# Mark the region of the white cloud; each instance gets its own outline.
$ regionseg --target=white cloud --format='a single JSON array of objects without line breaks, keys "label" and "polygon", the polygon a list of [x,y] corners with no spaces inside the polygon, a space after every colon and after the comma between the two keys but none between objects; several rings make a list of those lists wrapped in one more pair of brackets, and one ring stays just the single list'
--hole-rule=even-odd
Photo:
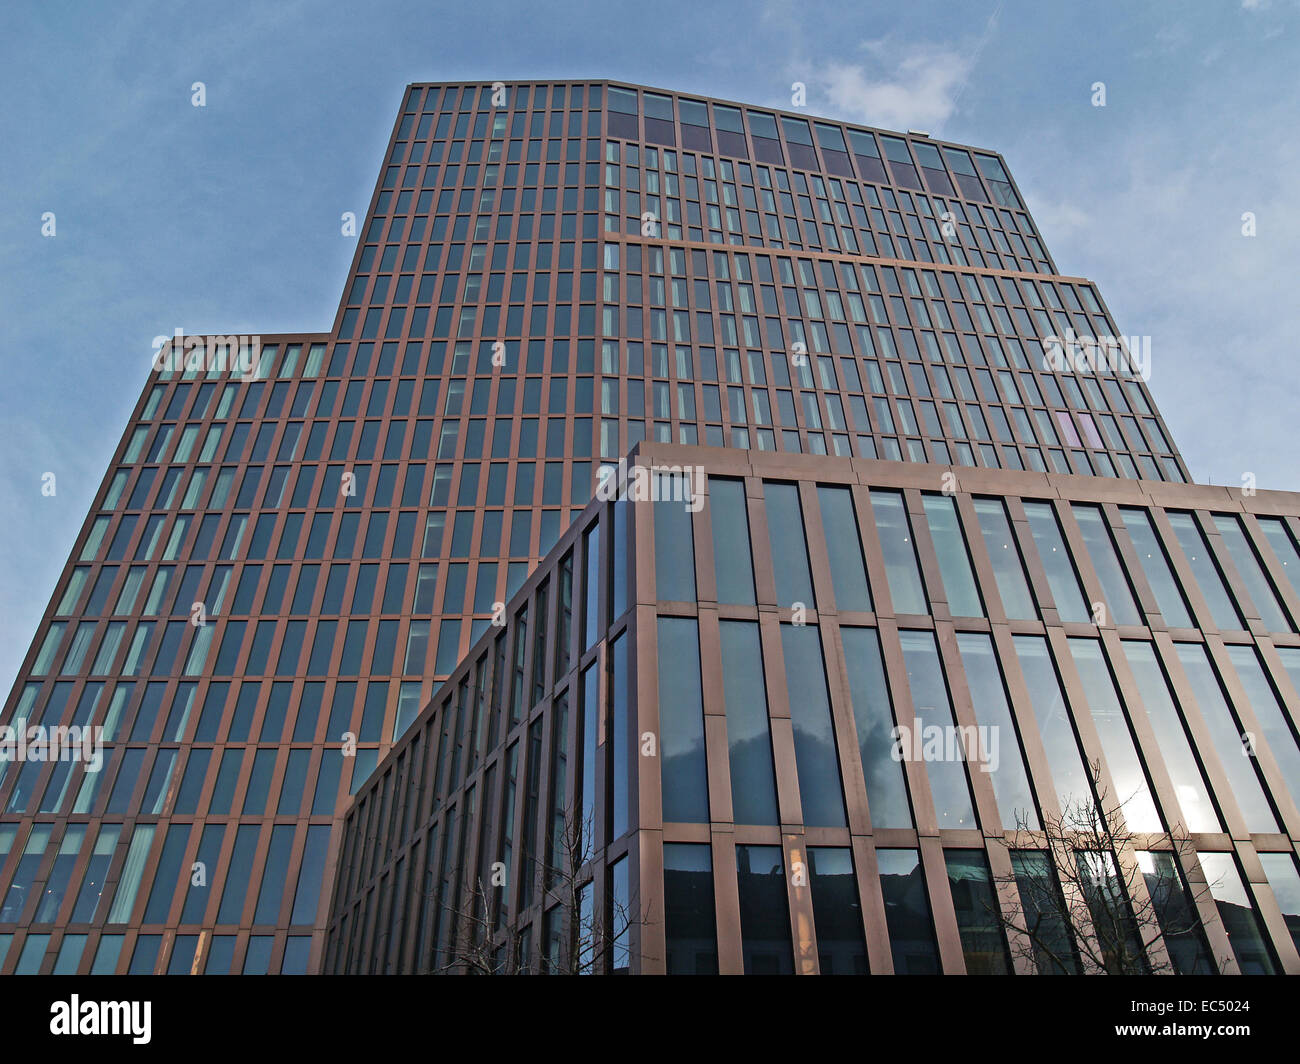
[{"label": "white cloud", "polygon": [[944,124],[954,112],[962,89],[973,65],[975,54],[964,54],[949,47],[923,44],[902,47],[877,40],[863,45],[872,58],[866,64],[831,63],[811,82],[825,97],[828,107],[845,120],[874,126],[897,129],[919,128],[932,131]]}]

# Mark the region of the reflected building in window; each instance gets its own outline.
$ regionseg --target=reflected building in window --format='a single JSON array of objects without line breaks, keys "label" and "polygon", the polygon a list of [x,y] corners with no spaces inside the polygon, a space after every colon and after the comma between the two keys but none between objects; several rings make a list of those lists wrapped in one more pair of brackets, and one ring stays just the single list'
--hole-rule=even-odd
[{"label": "reflected building in window", "polygon": [[[1151,970],[1299,973],[1300,497],[1193,485],[1148,390],[1142,345],[1109,343],[1120,334],[1093,282],[1058,271],[1000,155],[970,146],[627,84],[582,81],[407,86],[334,320],[318,334],[177,339],[157,357],[0,718],[15,739],[0,766],[0,973],[468,972],[1020,974],[1087,971],[1091,962],[1056,901],[1073,881],[1090,904],[1122,881],[1121,938],[1142,910],[1161,928],[1134,951]],[[1124,845],[1066,869],[1044,833],[1066,810],[1109,796]],[[99,762],[16,755],[31,728],[91,729]],[[1017,911],[1033,915],[1043,934],[1028,944],[1003,925]]]}]

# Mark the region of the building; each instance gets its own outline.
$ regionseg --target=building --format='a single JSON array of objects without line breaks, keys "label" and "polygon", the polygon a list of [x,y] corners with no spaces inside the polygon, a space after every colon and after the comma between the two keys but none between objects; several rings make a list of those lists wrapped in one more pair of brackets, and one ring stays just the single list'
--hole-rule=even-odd
[{"label": "building", "polygon": [[[0,972],[350,972],[502,970],[979,972],[1052,966],[1004,933],[997,917],[1062,876],[1039,829],[1092,790],[1093,763],[1127,840],[1108,871],[1129,890],[1152,967],[1300,973],[1300,744],[1300,495],[1192,485],[1144,381],[1149,350],[1120,336],[1094,284],[1057,272],[1002,158],[985,150],[610,82],[408,86],[332,330],[315,336],[175,340],[155,365],[0,720],[104,727],[103,769],[28,757],[0,775]],[[600,467],[622,461],[633,491],[614,491]]]}]

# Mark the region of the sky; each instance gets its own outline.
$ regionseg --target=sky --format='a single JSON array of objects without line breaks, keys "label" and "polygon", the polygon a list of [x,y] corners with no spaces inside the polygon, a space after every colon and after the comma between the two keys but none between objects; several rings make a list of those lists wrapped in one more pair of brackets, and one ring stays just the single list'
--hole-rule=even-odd
[{"label": "sky", "polygon": [[[1296,338],[1300,328],[1294,249],[1299,246],[1300,0],[1024,2],[715,2],[349,3],[7,3],[0,9],[0,626],[0,691],[10,687],[148,374],[152,339],[160,334],[328,331],[355,247],[339,230],[343,211],[365,212],[404,86],[411,81],[613,78],[791,110],[794,83],[806,86],[806,112],[884,128],[913,129],[1002,152],[1061,272],[1096,281],[1123,335],[1150,336],[1153,395],[1196,481],[1300,490],[1292,420],[1300,410]],[[205,107],[192,106],[193,83],[205,84]]]}]

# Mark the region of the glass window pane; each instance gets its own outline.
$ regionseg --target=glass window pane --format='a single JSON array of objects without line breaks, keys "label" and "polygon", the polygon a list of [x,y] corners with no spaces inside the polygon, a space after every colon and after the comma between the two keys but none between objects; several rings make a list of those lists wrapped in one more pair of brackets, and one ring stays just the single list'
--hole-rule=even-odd
[{"label": "glass window pane", "polygon": [[1000,597],[1007,617],[1013,619],[1037,619],[1038,615],[1029,587],[1020,553],[1007,518],[1003,502],[997,499],[974,499],[974,508],[994,573]]},{"label": "glass window pane", "polygon": [[720,620],[719,624],[734,821],[739,824],[778,824],[779,820],[759,626],[754,622]]},{"label": "glass window pane", "polygon": [[792,483],[766,481],[763,485],[778,605],[789,607],[801,602],[806,608],[815,606],[815,602],[809,565],[798,487]]},{"label": "glass window pane", "polygon": [[781,624],[781,631],[787,687],[794,734],[795,755],[804,824],[818,826],[843,826],[847,823],[827,685],[820,641],[820,630],[816,627]]},{"label": "glass window pane", "polygon": [[744,484],[741,480],[710,478],[709,489],[717,596],[720,603],[754,604],[755,600],[750,542]]},{"label": "glass window pane", "polygon": [[664,847],[666,963],[667,974],[717,974],[717,942],[711,850],[709,845],[666,843]]},{"label": "glass window pane", "polygon": [[1165,851],[1137,851],[1136,856],[1174,971],[1178,974],[1216,974],[1195,908],[1173,855]]},{"label": "glass window pane", "polygon": [[1230,853],[1202,853],[1198,854],[1200,862],[1237,960],[1243,974],[1274,974],[1276,969],[1262,930],[1260,919],[1242,881],[1234,856]]},{"label": "glass window pane", "polygon": [[1001,673],[990,636],[980,633],[958,633],[957,640],[976,718],[982,731],[980,744],[984,758],[979,768],[991,774],[1001,820],[1005,828],[1038,830],[1040,826],[1036,805],[1021,751],[1018,735],[1010,710]]},{"label": "glass window pane", "polygon": [[1014,642],[1020,667],[1024,677],[1040,737],[1052,775],[1059,807],[1062,813],[1092,803],[1091,777],[1085,766],[1059,680],[1046,640],[1039,636],[1015,636]]},{"label": "glass window pane", "polygon": [[923,503],[942,578],[950,613],[955,616],[984,616],[984,611],[972,572],[967,546],[960,525],[954,500],[949,496],[923,495]]},{"label": "glass window pane", "polygon": [[1259,857],[1265,874],[1294,943],[1300,950],[1300,873],[1298,873],[1294,856],[1288,853],[1260,853]]},{"label": "glass window pane", "polygon": [[662,767],[663,817],[665,821],[708,823],[709,815],[697,622],[692,618],[660,617],[658,621],[658,669]]},{"label": "glass window pane", "polygon": [[879,849],[877,855],[894,971],[898,975],[933,975],[941,972],[925,878],[917,849]]},{"label": "glass window pane", "polygon": [[1192,627],[1192,621],[1183,597],[1146,510],[1122,509],[1121,513],[1139,560],[1165,622],[1170,627]]},{"label": "glass window pane", "polygon": [[1117,552],[1102,510],[1099,506],[1074,504],[1073,512],[1094,568],[1102,587],[1113,624],[1142,624],[1143,620]]},{"label": "glass window pane", "polygon": [[780,846],[738,845],[736,849],[742,941],[745,974],[793,974],[794,969],[783,853]]},{"label": "glass window pane", "polygon": [[851,489],[837,486],[819,485],[817,489],[830,568],[833,593],[837,610],[870,612],[872,608]]},{"label": "glass window pane", "polygon": [[1236,645],[1227,647],[1228,655],[1239,676],[1249,703],[1263,731],[1265,741],[1277,762],[1286,785],[1293,799],[1300,805],[1300,748],[1286,714],[1265,674],[1256,650],[1251,646]]},{"label": "glass window pane", "polygon": [[1162,758],[1177,792],[1184,829],[1193,832],[1217,832],[1223,830],[1200,770],[1179,709],[1175,705],[1152,643],[1127,641],[1122,644],[1141,699],[1153,728]]},{"label": "glass window pane", "polygon": [[900,631],[899,635],[916,721],[914,734],[905,720],[900,727],[901,756],[906,760],[924,759],[938,823],[940,829],[969,829],[978,828],[966,774],[964,754],[948,694],[934,633],[928,631]]},{"label": "glass window pane", "polygon": [[1268,631],[1273,632],[1290,632],[1295,628],[1283,612],[1273,588],[1244,532],[1238,517],[1234,515],[1214,515],[1214,522],[1237,570]]},{"label": "glass window pane", "polygon": [[1055,870],[1046,851],[1012,851],[1012,863],[1019,899],[1018,907],[1008,915],[1016,928],[1024,932],[1029,941],[1027,952],[1031,953],[1039,974],[1054,975],[1081,974],[1082,969],[1066,915],[1068,911]]},{"label": "glass window pane", "polygon": [[1025,502],[1024,508],[1031,532],[1047,577],[1060,620],[1067,622],[1089,622],[1092,618],[1081,591],[1079,581],[1051,504],[1043,502]]},{"label": "glass window pane", "polygon": [[926,614],[928,610],[910,527],[902,494],[895,492],[872,491],[871,500],[895,614]]},{"label": "glass window pane", "polygon": [[862,919],[862,913],[851,850],[846,847],[813,847],[808,850],[810,882],[820,970],[821,975],[844,974],[867,974],[868,970]]},{"label": "glass window pane", "polygon": [[1176,652],[1211,736],[1213,748],[1228,779],[1230,791],[1242,813],[1247,829],[1252,832],[1272,832],[1277,830],[1277,822],[1258,776],[1256,758],[1242,756],[1248,748],[1241,726],[1231,709],[1202,644],[1176,644]]},{"label": "glass window pane", "polygon": [[1161,832],[1163,828],[1124,712],[1098,639],[1070,638],[1068,642],[1097,731],[1116,792],[1102,801],[1104,812],[1119,804],[1130,831]]},{"label": "glass window pane", "polygon": [[1201,531],[1192,514],[1169,512],[1167,517],[1211,612],[1214,624],[1220,629],[1243,629],[1245,625],[1225,585],[1221,574]]},{"label": "glass window pane", "polygon": [[944,850],[947,873],[968,975],[1010,974],[1010,963],[1001,924],[1000,910],[986,856],[982,850]]},{"label": "glass window pane", "polygon": [[656,592],[658,599],[666,601],[696,601],[692,514],[681,501],[664,501],[653,502],[655,553]]},{"label": "glass window pane", "polygon": [[877,630],[870,628],[844,627],[840,629],[872,826],[882,828],[911,828],[913,824],[902,763],[896,756],[895,720],[882,660]]}]

